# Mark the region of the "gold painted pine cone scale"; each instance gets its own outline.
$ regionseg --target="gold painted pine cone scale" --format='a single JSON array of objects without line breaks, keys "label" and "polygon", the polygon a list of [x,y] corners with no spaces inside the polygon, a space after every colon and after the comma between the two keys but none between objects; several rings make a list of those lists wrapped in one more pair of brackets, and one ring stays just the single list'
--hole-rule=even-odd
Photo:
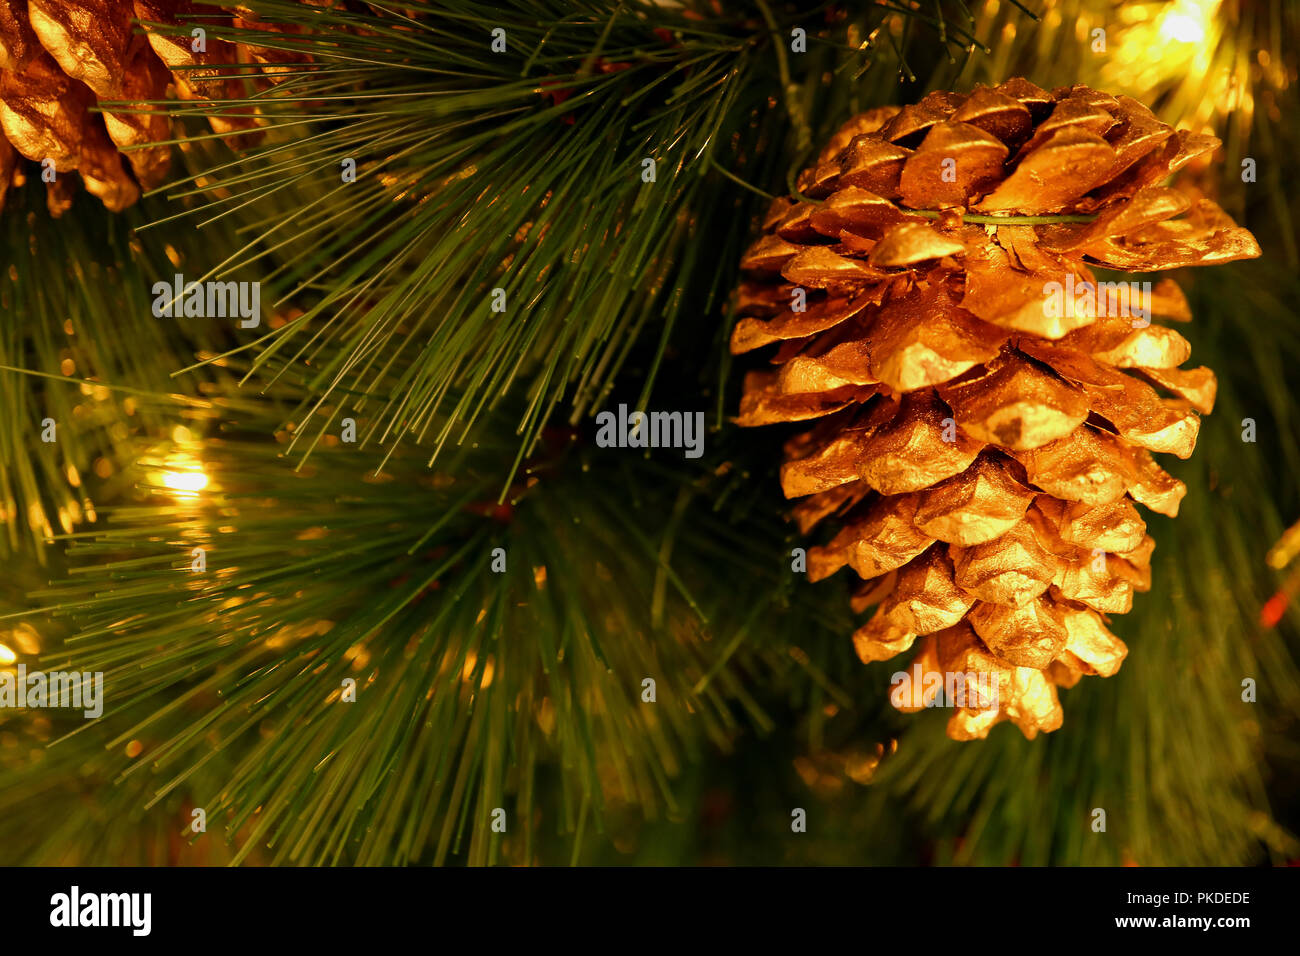
[{"label": "gold painted pine cone scale", "polygon": [[[745,426],[807,421],[811,427],[787,440],[780,482],[803,534],[833,522],[833,536],[808,551],[808,576],[818,581],[848,566],[862,581],[851,601],[859,614],[876,608],[852,639],[863,661],[886,660],[915,647],[919,674],[985,673],[997,688],[996,706],[957,706],[947,726],[950,737],[974,740],[1007,719],[1029,737],[1062,725],[1058,691],[1086,675],[1114,675],[1128,651],[1109,626],[1150,583],[1153,545],[1137,505],[1174,517],[1187,488],[1157,465],[1153,452],[1188,458],[1215,399],[1215,377],[1208,368],[1183,368],[1192,346],[1170,323],[1191,320],[1186,301],[1175,283],[1162,279],[1139,300],[1097,284],[1090,267],[1145,272],[1259,256],[1255,239],[1210,201],[1194,201],[1161,183],[1190,160],[1218,146],[1214,138],[1175,131],[1134,100],[1078,86],[1047,91],[1015,79],[967,94],[933,93],[911,106],[877,108],[848,121],[797,181],[804,199],[776,199],[743,261],[731,351],[773,350],[769,367],[748,373],[737,421]],[[931,705],[937,690],[917,682],[896,706],[909,711]],[[967,221],[968,214],[1052,218],[1040,224]]]},{"label": "gold painted pine cone scale", "polygon": [[[77,173],[86,189],[114,212],[134,204],[142,192],[163,183],[171,163],[171,124],[155,101],[167,100],[169,89],[181,98],[214,104],[244,98],[249,81],[264,85],[275,80],[285,63],[306,61],[309,56],[233,43],[209,34],[198,51],[191,37],[138,32],[133,19],[145,23],[210,27],[240,23],[283,32],[298,29],[245,21],[220,8],[193,4],[188,0],[6,0],[0,6],[0,211],[8,188],[22,173],[20,157],[53,169],[54,179],[47,183],[47,203],[53,215],[60,215],[70,207],[75,190],[71,173]],[[237,144],[252,143],[257,120],[253,107],[228,107],[208,118],[211,128]],[[127,108],[94,112],[98,103],[127,103]],[[252,62],[259,65],[258,71],[236,65]],[[331,0],[303,0],[317,5]]]}]

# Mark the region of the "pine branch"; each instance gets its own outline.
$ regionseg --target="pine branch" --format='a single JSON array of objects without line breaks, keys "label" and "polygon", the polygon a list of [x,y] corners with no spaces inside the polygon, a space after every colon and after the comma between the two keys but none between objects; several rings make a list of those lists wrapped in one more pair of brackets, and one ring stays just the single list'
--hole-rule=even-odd
[{"label": "pine branch", "polygon": [[[93,469],[102,479],[123,465],[118,453],[128,436],[160,423],[142,396],[171,393],[177,388],[169,373],[190,361],[193,349],[222,352],[229,344],[219,328],[153,318],[150,310],[152,281],[171,277],[169,258],[177,264],[202,261],[201,247],[184,236],[142,240],[133,233],[140,215],[114,216],[87,202],[79,204],[77,227],[50,219],[44,210],[44,185],[35,181],[22,190],[12,190],[0,230],[0,243],[9,267],[0,278],[0,505],[0,548],[7,554],[30,549],[44,557],[47,539],[58,528],[66,532],[95,516],[95,505],[84,488]],[[215,241],[227,232],[223,227],[208,237]],[[200,374],[191,385],[209,378]]]},{"label": "pine branch", "polygon": [[[253,371],[272,380],[291,366],[308,366],[315,399],[353,408],[374,423],[364,438],[389,452],[404,440],[426,445],[432,458],[472,435],[483,415],[511,396],[524,394],[519,460],[531,453],[544,425],[563,415],[572,425],[600,404],[638,343],[654,352],[642,395],[686,315],[715,315],[729,286],[728,274],[702,274],[696,265],[700,236],[724,236],[726,258],[734,263],[745,237],[732,227],[753,209],[746,187],[782,183],[807,152],[785,136],[790,116],[769,104],[779,90],[797,114],[821,116],[820,135],[865,88],[861,82],[825,88],[823,75],[863,63],[864,36],[901,13],[874,7],[830,25],[794,8],[677,8],[639,2],[597,2],[557,10],[546,4],[430,4],[325,10],[285,0],[255,0],[246,5],[263,20],[299,26],[303,32],[213,29],[229,39],[302,55],[302,62],[253,99],[269,127],[267,142],[236,161],[191,149],[196,173],[168,189],[173,196],[199,192],[209,200],[193,213],[206,221],[229,215],[249,239],[217,272],[223,275],[262,273],[283,285],[282,302],[301,301],[306,312],[258,345]],[[302,436],[329,427],[308,403],[296,414]],[[795,25],[808,30],[808,52],[786,57]],[[179,118],[211,111],[211,105],[170,105]],[[944,43],[966,43],[964,29],[950,24]],[[356,182],[340,181],[345,159],[356,162]],[[493,52],[491,30],[505,30],[505,52]],[[641,178],[647,160],[655,164],[654,183]]]},{"label": "pine branch", "polygon": [[[560,444],[535,463],[507,506],[494,505],[495,463],[510,443],[508,433],[446,458],[446,471],[427,473],[421,459],[399,454],[381,479],[352,445],[321,446],[307,475],[283,459],[283,444],[265,440],[289,404],[230,397],[185,414],[185,428],[209,438],[147,447],[134,467],[143,498],[105,510],[99,530],[68,537],[70,575],[34,598],[42,613],[69,620],[68,640],[41,656],[44,669],[104,671],[110,713],[56,745],[116,773],[118,785],[166,813],[197,804],[236,842],[232,862],[359,863],[532,860],[538,810],[566,834],[600,829],[609,802],[652,816],[678,812],[671,779],[707,745],[724,749],[743,726],[772,726],[748,688],[758,675],[795,674],[788,643],[820,617],[812,609],[781,615],[796,580],[775,540],[761,547],[720,517],[710,472],[665,471],[652,461]],[[48,798],[49,771],[38,764],[5,779],[0,820],[21,821],[23,807]],[[499,806],[509,813],[508,837],[493,834],[490,815]],[[91,758],[99,748],[118,756],[139,740],[139,760]],[[549,792],[537,778],[550,765],[567,768]],[[344,677],[357,681],[356,703],[340,701]],[[752,633],[763,617],[783,616],[787,631],[771,626]],[[656,681],[656,702],[642,701],[644,679]],[[842,633],[844,621],[831,621],[824,636]],[[219,781],[206,771],[213,760],[224,768]],[[31,860],[49,859],[43,842]]]}]

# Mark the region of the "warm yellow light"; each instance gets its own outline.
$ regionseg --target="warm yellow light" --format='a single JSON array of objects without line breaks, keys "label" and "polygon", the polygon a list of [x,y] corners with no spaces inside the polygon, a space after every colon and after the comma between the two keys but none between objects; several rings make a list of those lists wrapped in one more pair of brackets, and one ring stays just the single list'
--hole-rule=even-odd
[{"label": "warm yellow light", "polygon": [[1200,42],[1204,39],[1205,33],[1204,26],[1188,15],[1177,13],[1173,13],[1166,18],[1161,30],[1163,36],[1179,42],[1190,43]]},{"label": "warm yellow light", "polygon": [[[38,634],[31,624],[25,622],[21,622],[5,635],[5,643],[16,649],[16,653],[37,656],[40,652],[40,642]],[[4,652],[0,650],[0,662],[4,661]]]},{"label": "warm yellow light", "polygon": [[10,665],[16,662],[17,656],[15,652],[5,644],[0,644],[0,666]]},{"label": "warm yellow light", "polygon": [[183,472],[165,472],[160,475],[164,486],[177,492],[193,494],[205,488],[208,483],[208,477],[202,471],[187,471]]},{"label": "warm yellow light", "polygon": [[195,498],[199,492],[209,486],[209,478],[204,469],[202,461],[194,455],[181,450],[168,455],[154,463],[154,468],[148,472],[148,484],[163,488],[177,498]]},{"label": "warm yellow light", "polygon": [[[472,679],[477,666],[477,654],[471,650],[466,656],[462,671],[462,682],[469,683]],[[480,684],[481,689],[489,688],[493,682],[495,667],[493,658],[490,654],[485,664]]]},{"label": "warm yellow light", "polygon": [[1203,42],[1206,38],[1208,26],[1222,0],[1178,0],[1175,4],[1163,14],[1159,22],[1159,33],[1162,40],[1193,44]]},{"label": "warm yellow light", "polygon": [[[1160,117],[1174,125],[1210,132],[1222,117],[1233,112],[1243,121],[1249,107],[1236,87],[1241,80],[1216,59],[1225,42],[1224,0],[1166,0],[1134,3],[1123,6],[1122,25],[1112,32],[1110,53],[1099,66],[1100,75],[1093,84],[1112,93],[1123,92],[1148,102],[1159,94],[1167,97]],[[1080,78],[1079,82],[1090,82],[1090,78]]]}]

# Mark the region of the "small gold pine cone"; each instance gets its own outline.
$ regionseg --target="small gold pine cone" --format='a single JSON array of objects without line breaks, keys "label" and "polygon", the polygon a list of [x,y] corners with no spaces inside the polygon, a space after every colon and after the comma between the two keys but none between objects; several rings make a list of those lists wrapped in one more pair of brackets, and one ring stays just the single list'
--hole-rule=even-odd
[{"label": "small gold pine cone", "polygon": [[[1091,674],[1113,675],[1128,651],[1106,625],[1150,585],[1151,540],[1135,504],[1174,516],[1186,488],[1156,465],[1152,451],[1188,457],[1215,396],[1215,378],[1208,368],[1180,369],[1191,347],[1175,329],[1150,319],[1190,320],[1186,300],[1169,279],[1150,289],[1097,285],[1089,265],[1125,271],[1151,271],[1259,256],[1256,240],[1210,201],[1193,202],[1159,183],[1193,158],[1217,148],[1217,139],[1172,130],[1138,102],[1078,86],[1046,92],[1021,78],[965,95],[933,92],[914,106],[875,109],[849,120],[797,181],[802,197],[775,200],[744,259],[731,347],[735,354],[775,344],[771,370],[748,373],[737,422],[746,426],[817,419],[812,429],[789,440],[780,480],[804,534],[828,518],[839,528],[828,544],[808,550],[809,576],[817,581],[848,565],[863,579],[852,606],[876,612],[853,636],[863,661],[886,660],[921,642],[907,689],[893,700],[904,711],[930,705],[954,675],[983,676],[995,697],[959,698],[947,731],[954,739],[984,738],[995,723],[1011,719],[1028,738],[1062,724],[1056,689]],[[988,223],[990,217],[1050,218],[1049,222]]]},{"label": "small gold pine cone", "polygon": [[[210,102],[242,99],[249,70],[236,64],[259,63],[259,79],[273,81],[290,63],[310,60],[308,55],[231,43],[216,36],[168,36],[152,31],[142,36],[134,21],[172,26],[213,26],[247,22],[215,8],[195,6],[187,0],[6,0],[0,7],[0,186],[0,210],[9,184],[22,173],[14,153],[41,164],[48,181],[48,204],[56,216],[70,206],[74,189],[64,173],[78,172],[87,190],[116,212],[136,202],[141,190],[159,186],[169,170],[171,125],[157,104],[173,89],[181,98]],[[247,144],[258,122],[253,107],[236,107],[209,118],[213,131],[237,137],[231,144]],[[126,103],[127,107],[100,113],[91,111],[101,102]]]}]

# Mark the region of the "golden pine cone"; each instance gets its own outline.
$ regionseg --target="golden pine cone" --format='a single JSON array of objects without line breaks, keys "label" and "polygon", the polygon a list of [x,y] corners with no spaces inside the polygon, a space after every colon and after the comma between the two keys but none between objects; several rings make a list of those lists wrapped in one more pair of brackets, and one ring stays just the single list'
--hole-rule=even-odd
[{"label": "golden pine cone", "polygon": [[[245,11],[242,19],[183,0],[6,0],[0,7],[0,210],[9,184],[23,174],[17,163],[20,155],[55,171],[47,196],[51,212],[58,216],[71,205],[73,185],[63,174],[77,170],[87,190],[116,212],[136,202],[142,188],[151,189],[162,183],[170,164],[170,122],[151,101],[166,100],[170,89],[182,98],[207,102],[242,99],[250,71],[235,64],[256,62],[262,79],[273,80],[287,62],[309,60],[308,56],[241,45],[208,34],[199,51],[193,38],[140,32],[133,21],[184,27],[249,24],[253,16]],[[257,125],[253,109],[245,107],[208,118],[213,131],[229,135],[246,133]],[[91,113],[98,102],[130,102],[130,110]]]},{"label": "golden pine cone", "polygon": [[984,738],[995,723],[1010,718],[1027,737],[1061,726],[1057,686],[1072,686],[1083,674],[1115,674],[1128,651],[1106,625],[1150,585],[1151,539],[1134,504],[1174,516],[1186,487],[1157,466],[1151,452],[1191,455],[1202,414],[1213,407],[1216,380],[1208,368],[1180,369],[1191,349],[1179,332],[1149,319],[1190,320],[1183,294],[1167,279],[1139,299],[1096,286],[1089,265],[1127,271],[1149,271],[1259,256],[1255,239],[1208,200],[1195,203],[1159,182],[1219,141],[1171,129],[1135,100],[1078,86],[1046,92],[1021,78],[968,94],[932,93],[911,107],[874,109],[847,122],[797,182],[803,197],[773,201],[759,238],[744,255],[731,348],[736,354],[778,343],[770,370],[747,375],[738,423],[745,426],[819,419],[815,427],[789,440],[780,480],[804,534],[827,518],[840,528],[827,545],[808,549],[809,576],[818,581],[848,564],[864,581],[852,599],[856,611],[878,608],[853,639],[863,661],[888,660],[923,638],[911,673],[924,680],[896,688],[894,706],[911,711],[932,703],[949,675],[985,675],[997,699],[961,699],[947,727],[953,739]]}]

